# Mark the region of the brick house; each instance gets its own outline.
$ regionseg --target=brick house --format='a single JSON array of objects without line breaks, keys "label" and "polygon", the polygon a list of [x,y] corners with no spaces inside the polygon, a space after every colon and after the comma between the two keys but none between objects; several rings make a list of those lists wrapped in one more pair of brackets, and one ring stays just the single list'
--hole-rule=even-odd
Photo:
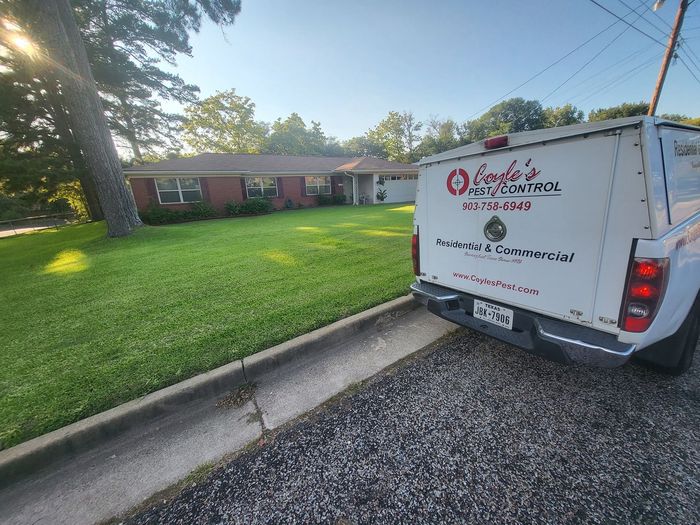
[{"label": "brick house", "polygon": [[251,197],[268,197],[276,208],[283,208],[289,199],[294,205],[315,206],[319,195],[345,195],[347,201],[356,204],[369,204],[378,202],[375,196],[380,187],[387,190],[387,199],[383,202],[405,202],[414,200],[418,170],[417,166],[368,157],[353,158],[349,157],[298,156],[243,154],[220,154],[206,153],[191,157],[165,160],[161,162],[128,168],[124,170],[133,192],[139,210],[144,210],[153,204],[174,209],[187,209],[192,202],[205,201],[222,211],[228,201],[242,202]]}]

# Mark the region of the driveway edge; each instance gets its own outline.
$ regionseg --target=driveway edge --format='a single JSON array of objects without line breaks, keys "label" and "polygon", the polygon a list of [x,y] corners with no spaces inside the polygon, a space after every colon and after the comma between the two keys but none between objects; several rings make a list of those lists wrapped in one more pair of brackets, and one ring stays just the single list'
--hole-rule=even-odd
[{"label": "driveway edge", "polygon": [[334,345],[372,326],[380,326],[417,308],[421,305],[408,295],[369,309],[288,341],[165,388],[20,444],[0,452],[0,488],[7,486],[55,462],[86,452],[97,445],[153,419],[177,412],[182,404],[196,399],[200,400],[219,396],[247,383],[254,383],[259,376],[296,359]]}]

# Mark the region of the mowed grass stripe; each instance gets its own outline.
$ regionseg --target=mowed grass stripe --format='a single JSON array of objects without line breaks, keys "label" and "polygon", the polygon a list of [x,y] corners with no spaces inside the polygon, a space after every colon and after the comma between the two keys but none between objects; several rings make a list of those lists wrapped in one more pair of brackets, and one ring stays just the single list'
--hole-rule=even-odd
[{"label": "mowed grass stripe", "polygon": [[338,207],[292,211],[251,218],[217,220],[141,229],[128,239],[106,239],[104,223],[88,224],[0,240],[0,304],[2,364],[0,371],[0,445],[3,449],[231,361],[246,356],[407,293],[411,281],[410,242],[413,206],[384,205],[369,207]]}]

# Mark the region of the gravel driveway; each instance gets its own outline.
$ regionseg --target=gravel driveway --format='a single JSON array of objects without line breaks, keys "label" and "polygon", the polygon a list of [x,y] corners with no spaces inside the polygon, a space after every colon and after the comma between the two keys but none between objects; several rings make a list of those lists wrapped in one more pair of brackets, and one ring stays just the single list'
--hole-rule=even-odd
[{"label": "gravel driveway", "polygon": [[135,516],[132,523],[335,523],[339,524],[444,522],[451,523],[700,523],[700,362],[683,378],[668,378],[635,366],[606,370],[553,364],[473,332],[460,332],[455,337],[371,381],[366,387],[276,435],[269,443],[214,471],[205,482],[189,487],[171,501]]}]

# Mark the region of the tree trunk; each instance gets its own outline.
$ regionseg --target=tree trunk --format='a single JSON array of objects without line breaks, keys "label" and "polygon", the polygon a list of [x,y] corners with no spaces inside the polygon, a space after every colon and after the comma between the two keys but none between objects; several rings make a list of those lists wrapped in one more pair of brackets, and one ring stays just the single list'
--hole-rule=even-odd
[{"label": "tree trunk", "polygon": [[54,126],[56,131],[61,139],[66,145],[74,168],[78,176],[85,199],[86,206],[88,210],[90,217],[93,221],[104,220],[104,215],[100,206],[96,188],[93,180],[87,170],[82,153],[68,125],[68,116],[61,102],[57,87],[52,79],[46,79],[42,78],[48,100],[51,107]]},{"label": "tree trunk", "polygon": [[49,64],[54,63],[53,73],[60,82],[71,129],[80,147],[89,173],[94,181],[99,201],[107,223],[108,235],[113,237],[129,235],[135,227],[141,226],[133,196],[124,179],[120,161],[109,130],[104,112],[89,65],[86,52],[68,0],[28,0],[37,15],[36,32],[41,38],[48,51]]}]

